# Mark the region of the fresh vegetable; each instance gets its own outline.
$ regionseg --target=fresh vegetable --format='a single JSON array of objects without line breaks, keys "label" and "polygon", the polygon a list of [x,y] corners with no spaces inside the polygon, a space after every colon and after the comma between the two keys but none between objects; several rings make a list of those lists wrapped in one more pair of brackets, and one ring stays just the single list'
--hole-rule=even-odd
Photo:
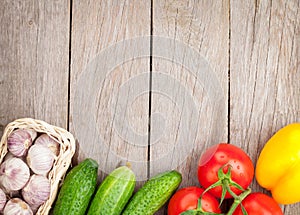
[{"label": "fresh vegetable", "polygon": [[281,209],[274,199],[267,195],[262,193],[251,193],[242,201],[242,205],[239,205],[235,211],[234,210],[233,215],[244,215],[242,208],[242,206],[247,213],[247,215],[283,215],[283,213]]},{"label": "fresh vegetable", "polygon": [[126,166],[123,166],[116,169],[109,174],[100,185],[88,211],[88,215],[119,215],[122,211],[132,195],[134,190],[135,184],[135,176],[131,169]]},{"label": "fresh vegetable", "polygon": [[28,165],[35,174],[47,175],[50,170],[52,169],[54,161],[55,160],[53,152],[47,147],[42,145],[35,145],[35,144],[29,148],[28,153],[26,158],[27,162]]},{"label": "fresh vegetable", "polygon": [[30,178],[28,182],[24,188],[22,190],[22,196],[25,201],[32,207],[30,208],[37,208],[42,204],[49,198],[51,189],[50,182],[45,176],[39,175],[35,175],[35,174],[30,177]]},{"label": "fresh vegetable", "polygon": [[29,132],[23,129],[18,129],[14,131],[13,131],[8,138],[7,143],[8,150],[15,156],[20,157],[24,156],[27,152],[29,147],[31,146],[33,141]]},{"label": "fresh vegetable", "polygon": [[233,195],[237,195],[241,193],[250,185],[252,180],[254,176],[254,167],[252,162],[249,156],[240,148],[231,144],[221,143],[211,147],[201,155],[198,165],[198,179],[201,185],[205,188],[210,187],[209,192],[216,197],[221,198],[232,198]]},{"label": "fresh vegetable", "polygon": [[27,203],[19,198],[11,198],[6,204],[4,208],[3,213],[5,215],[33,215],[33,213],[31,209]]},{"label": "fresh vegetable", "polygon": [[[186,187],[181,189],[174,194],[171,198],[168,205],[168,215],[178,215],[185,211],[192,210],[200,212],[208,212],[221,213],[221,211],[219,207],[219,202],[209,193],[208,192],[202,195],[202,194],[204,190],[201,188],[194,186],[190,186],[192,187]],[[201,203],[202,204],[198,205],[198,201],[201,196],[201,198]]]},{"label": "fresh vegetable", "polygon": [[256,178],[259,184],[263,187],[271,191],[273,197],[278,203],[283,204],[290,204],[295,203],[300,201],[300,131],[300,123],[294,123],[288,125],[277,132],[266,144],[262,150],[259,156],[256,167]]},{"label": "fresh vegetable", "polygon": [[152,215],[168,201],[168,200],[181,183],[182,177],[180,173],[174,170],[173,171],[169,171],[161,173],[148,180],[134,195],[124,210],[123,215]]},{"label": "fresh vegetable", "polygon": [[[0,197],[0,214],[3,214],[4,208],[1,206],[7,205],[5,214],[26,214],[30,213],[37,214],[48,214],[53,204],[60,184],[62,184],[65,174],[71,162],[71,158],[75,152],[75,141],[73,135],[61,128],[49,125],[45,122],[28,118],[20,119],[8,124],[1,139],[1,144],[0,183],[0,187],[7,198]],[[10,209],[9,205],[15,205],[15,209],[30,206],[30,211],[26,210],[21,211]],[[7,202],[11,199],[16,199],[19,201],[13,201]],[[56,144],[49,144],[50,140]],[[52,151],[53,146],[55,147],[55,151]]]},{"label": "fresh vegetable", "polygon": [[72,169],[67,175],[59,193],[54,209],[53,214],[56,215],[81,215],[85,214],[87,208],[90,200],[94,191],[96,187],[97,179],[98,166],[97,162],[92,159],[87,158]]},{"label": "fresh vegetable", "polygon": [[59,152],[59,143],[48,135],[47,134],[43,134],[41,135],[35,140],[34,144],[36,145],[40,145],[45,146],[51,150],[55,156],[58,156]]},{"label": "fresh vegetable", "polygon": [[[48,140],[49,136],[45,133],[38,133],[34,130],[29,128],[27,129],[20,128],[12,131],[7,137],[7,148],[8,150],[0,167],[0,186],[6,195],[12,199],[14,199],[7,204],[8,199],[0,198],[1,202],[0,209],[4,204],[8,205],[5,210],[7,214],[20,214],[35,213],[39,208],[39,206],[46,202],[50,198],[51,186],[50,181],[47,177],[49,172],[52,168],[56,157],[55,153],[51,150],[52,145],[44,144],[44,140]],[[56,152],[58,153],[60,149],[58,144],[56,141]],[[23,206],[28,206],[30,210],[21,210]],[[15,205],[15,210],[11,209]],[[51,141],[47,141],[48,144]]]},{"label": "fresh vegetable", "polygon": [[28,181],[30,176],[30,172],[29,168],[24,161],[19,158],[15,157],[11,157],[3,162],[0,167],[0,183],[6,192],[12,191],[16,191],[21,189],[25,186]]}]

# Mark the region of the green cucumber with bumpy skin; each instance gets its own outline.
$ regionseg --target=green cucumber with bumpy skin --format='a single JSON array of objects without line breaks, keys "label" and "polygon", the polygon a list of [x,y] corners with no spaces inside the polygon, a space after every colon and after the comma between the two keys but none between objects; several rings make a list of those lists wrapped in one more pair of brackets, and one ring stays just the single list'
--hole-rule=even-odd
[{"label": "green cucumber with bumpy skin", "polygon": [[129,202],[122,214],[125,215],[152,215],[162,207],[168,200],[181,183],[182,177],[180,173],[174,170],[159,174],[149,180],[137,191]]},{"label": "green cucumber with bumpy skin", "polygon": [[53,215],[84,215],[89,204],[91,198],[96,188],[97,180],[98,166],[97,162],[92,159],[87,158],[83,161],[73,168],[70,171],[67,175],[59,192],[59,194],[53,210]]},{"label": "green cucumber with bumpy skin", "polygon": [[88,215],[120,215],[122,211],[132,195],[135,187],[135,176],[132,170],[126,166],[122,166],[112,171],[103,181],[100,185],[88,211]]}]

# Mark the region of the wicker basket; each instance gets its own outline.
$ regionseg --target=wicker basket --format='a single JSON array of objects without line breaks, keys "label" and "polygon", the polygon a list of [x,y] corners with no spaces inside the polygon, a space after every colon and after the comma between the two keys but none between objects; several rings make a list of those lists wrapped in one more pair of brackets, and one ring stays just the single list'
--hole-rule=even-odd
[{"label": "wicker basket", "polygon": [[39,208],[36,214],[41,215],[46,215],[48,214],[55,199],[58,191],[59,186],[63,179],[71,163],[71,160],[75,152],[75,141],[73,135],[64,129],[59,127],[53,126],[43,121],[30,118],[21,118],[23,119],[18,119],[8,124],[4,131],[1,141],[0,156],[0,164],[8,151],[7,148],[7,137],[11,134],[13,130],[20,128],[32,129],[39,133],[45,133],[57,140],[60,145],[60,150],[59,154],[55,160],[53,167],[49,173],[48,176],[51,186],[50,196],[48,200],[43,204]]}]

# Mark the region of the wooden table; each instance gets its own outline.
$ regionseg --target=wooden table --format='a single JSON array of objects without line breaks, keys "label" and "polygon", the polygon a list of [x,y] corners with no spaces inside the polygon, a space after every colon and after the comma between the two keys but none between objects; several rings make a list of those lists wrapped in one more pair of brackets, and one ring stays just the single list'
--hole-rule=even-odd
[{"label": "wooden table", "polygon": [[[137,176],[139,187],[148,178],[162,171],[175,168],[183,174],[182,186],[197,185],[196,168],[199,156],[208,146],[221,142],[228,142],[241,147],[256,161],[260,151],[268,139],[279,129],[289,123],[300,121],[300,0],[283,1],[279,0],[245,1],[236,0],[198,1],[164,0],[131,0],[47,1],[20,0],[16,1],[1,0],[0,18],[0,132],[12,120],[23,117],[33,117],[70,130],[78,141],[78,150],[73,162],[77,162],[86,157],[92,157],[100,162],[99,181],[112,169],[129,161]],[[282,207],[286,215],[300,214],[300,203]],[[251,186],[253,190],[266,192],[254,181]],[[158,214],[167,214],[163,208]]]}]

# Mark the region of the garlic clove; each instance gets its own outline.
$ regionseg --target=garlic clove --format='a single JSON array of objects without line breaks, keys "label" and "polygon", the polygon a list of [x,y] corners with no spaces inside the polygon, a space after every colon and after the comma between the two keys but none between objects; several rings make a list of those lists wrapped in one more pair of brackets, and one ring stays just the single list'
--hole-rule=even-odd
[{"label": "garlic clove", "polygon": [[54,160],[54,156],[52,151],[48,148],[44,146],[40,145],[35,145],[35,144],[28,149],[27,159],[26,157],[27,163],[28,165],[35,174],[43,175],[47,175],[48,173],[51,169],[53,165]]},{"label": "garlic clove", "polygon": [[33,213],[30,207],[27,203],[22,200],[18,198],[11,198],[6,204],[4,208],[3,214],[6,215],[33,215]]},{"label": "garlic clove", "polygon": [[2,189],[0,189],[0,211],[2,211],[6,203],[6,195]]},{"label": "garlic clove", "polygon": [[29,180],[25,187],[22,190],[22,194],[23,198],[29,205],[33,205],[35,208],[39,206],[45,202],[49,198],[50,194],[50,189],[51,189],[49,180],[44,176],[40,175],[32,175]]},{"label": "garlic clove", "polygon": [[0,167],[0,185],[7,191],[16,191],[22,189],[28,181],[30,176],[30,172],[29,168],[24,161],[19,158],[15,157],[13,157],[3,162]]},{"label": "garlic clove", "polygon": [[7,140],[7,146],[9,151],[14,155],[18,157],[22,157],[22,156],[26,155],[27,152],[29,147],[32,145],[32,141],[31,136],[29,132],[23,129],[16,129],[18,130],[14,130],[9,136]]},{"label": "garlic clove", "polygon": [[54,154],[54,155],[58,156],[59,152],[59,143],[48,135],[47,134],[43,134],[39,136],[36,140],[34,144],[37,145],[42,145],[48,147]]}]

